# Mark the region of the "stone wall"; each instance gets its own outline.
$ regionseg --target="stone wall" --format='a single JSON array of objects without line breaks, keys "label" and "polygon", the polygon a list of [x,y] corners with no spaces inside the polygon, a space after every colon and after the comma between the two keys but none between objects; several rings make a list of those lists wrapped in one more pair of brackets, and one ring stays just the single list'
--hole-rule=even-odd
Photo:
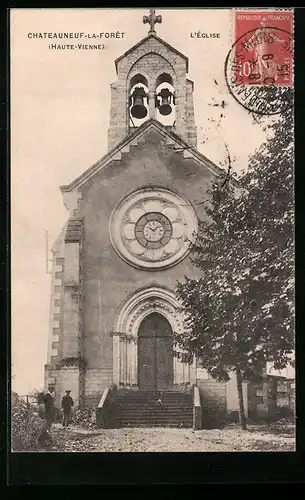
[{"label": "stone wall", "polygon": [[54,365],[50,365],[45,365],[44,377],[44,381],[45,389],[46,391],[51,384],[55,389],[55,406],[60,409],[61,399],[60,385],[61,383],[60,370],[59,366]]},{"label": "stone wall", "polygon": [[83,404],[84,394],[84,369],[78,365],[72,365],[68,366],[61,363],[54,365],[45,365],[45,391],[51,384],[55,389],[55,406],[60,409],[61,405],[61,400],[64,395],[66,390],[71,390],[71,396],[73,399],[76,407]]},{"label": "stone wall", "polygon": [[66,389],[71,391],[71,396],[74,401],[74,408],[82,406],[83,402],[84,394],[84,369],[77,365],[71,365],[69,366],[65,365],[60,367],[60,382],[59,387],[60,397],[64,397]]},{"label": "stone wall", "polygon": [[199,388],[201,400],[203,419],[206,414],[210,416],[217,415],[222,415],[226,414],[227,410],[226,391],[226,382],[219,382],[210,378],[205,380],[197,379],[197,385]]},{"label": "stone wall", "polygon": [[50,305],[50,324],[48,340],[48,347],[47,364],[45,365],[44,376],[44,389],[47,390],[49,385],[55,386],[56,396],[56,406],[60,407],[60,371],[57,365],[61,358],[62,354],[63,313],[63,287],[64,265],[64,240],[65,226],[53,246],[52,250],[53,254],[52,265],[51,290]]},{"label": "stone wall", "polygon": [[63,330],[64,334],[61,341],[62,351],[62,358],[80,358],[83,354],[83,322],[82,318],[83,304],[83,289],[82,268],[82,251],[83,229],[83,223],[82,218],[72,216],[68,222],[65,237],[65,268],[63,278],[63,301],[62,312]]},{"label": "stone wall", "polygon": [[101,369],[90,369],[86,370],[85,374],[84,385],[84,402],[85,406],[92,406],[96,405],[99,401],[103,393],[104,389],[112,385],[112,369]]},{"label": "stone wall", "polygon": [[[226,383],[227,403],[227,414],[233,414],[237,415],[239,412],[239,401],[238,397],[237,386],[236,375],[232,372],[230,380]],[[243,396],[244,408],[246,417],[248,417],[249,407],[249,396],[248,383],[244,381],[242,385],[243,389]]]},{"label": "stone wall", "polygon": [[[217,415],[228,416],[229,418],[238,419],[239,409],[239,403],[237,389],[236,377],[234,373],[231,374],[231,379],[227,382],[219,382],[211,378],[211,376],[202,368],[197,369],[197,385],[200,389],[201,401],[203,408],[203,415],[205,411],[209,415],[215,416]],[[243,385],[243,391],[245,414],[248,418],[248,410],[250,393],[248,390],[248,383],[244,382]]]},{"label": "stone wall", "polygon": [[62,320],[63,296],[64,257],[64,252],[63,235],[61,234],[53,250],[51,286],[50,309],[50,323],[48,341],[48,347],[47,364],[56,364],[61,357],[61,341],[63,325]]},{"label": "stone wall", "polygon": [[187,133],[188,137],[187,139],[188,143],[192,146],[197,146],[197,128],[195,124],[195,118],[193,98],[194,85],[191,80],[187,80],[186,97],[186,111]]},{"label": "stone wall", "polygon": [[53,306],[52,331],[51,360],[51,363],[61,356],[60,342],[60,338],[62,330],[62,288],[64,272],[64,258],[60,257],[56,257],[54,269],[55,269],[55,281],[54,279],[55,292],[53,298],[54,303]]},{"label": "stone wall", "polygon": [[255,419],[274,418],[286,412],[288,414],[294,412],[295,398],[295,394],[294,381],[292,380],[274,376],[267,376],[263,382],[254,384],[253,382],[248,384],[249,417]]},{"label": "stone wall", "polygon": [[149,78],[153,78],[155,83],[156,76],[164,72],[170,75],[175,80],[175,73],[173,67],[167,60],[164,56],[153,52],[150,53],[147,53],[138,59],[134,65],[132,66],[128,76],[130,77],[130,73],[135,74],[140,73]]}]

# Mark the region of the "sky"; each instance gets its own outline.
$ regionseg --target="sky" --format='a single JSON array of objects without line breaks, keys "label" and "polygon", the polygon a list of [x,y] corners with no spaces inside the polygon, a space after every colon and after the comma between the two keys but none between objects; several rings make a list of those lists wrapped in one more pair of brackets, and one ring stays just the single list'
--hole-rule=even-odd
[{"label": "sky", "polygon": [[[11,206],[12,346],[12,363],[13,389],[22,394],[43,386],[43,372],[47,357],[50,293],[50,275],[46,271],[46,230],[51,245],[69,216],[63,204],[59,186],[68,184],[86,170],[107,152],[107,136],[110,108],[110,84],[116,80],[114,60],[147,35],[148,25],[142,23],[142,16],[149,14],[147,9],[11,9]],[[233,167],[238,172],[247,167],[248,158],[266,138],[261,125],[255,123],[247,111],[229,95],[224,76],[224,61],[234,41],[234,16],[230,10],[175,10],[159,9],[156,14],[162,14],[162,24],[156,24],[157,35],[189,58],[189,78],[194,81],[194,103],[196,124],[198,128],[198,148],[206,157],[223,167],[227,159],[226,143],[234,160]],[[67,44],[81,41],[34,38],[31,33],[118,33],[119,37],[100,40],[87,40],[81,43],[105,43],[105,50],[49,50],[49,43]],[[220,38],[198,37],[198,33],[220,33]],[[224,110],[218,106],[224,99],[226,105]]]}]

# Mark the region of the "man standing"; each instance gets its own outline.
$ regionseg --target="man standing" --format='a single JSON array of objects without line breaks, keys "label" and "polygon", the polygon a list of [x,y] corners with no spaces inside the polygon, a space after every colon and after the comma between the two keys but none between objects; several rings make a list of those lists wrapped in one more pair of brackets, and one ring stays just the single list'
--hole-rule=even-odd
[{"label": "man standing", "polygon": [[63,412],[63,427],[67,428],[69,425],[71,421],[72,407],[74,406],[74,402],[71,396],[70,395],[71,391],[69,390],[65,390],[66,394],[62,399],[62,404],[61,404]]},{"label": "man standing", "polygon": [[54,387],[50,386],[49,385],[48,391],[44,396],[43,400],[44,402],[45,408],[46,428],[47,431],[50,431],[52,423],[53,423],[55,415],[55,405],[54,401],[55,397],[55,392]]}]

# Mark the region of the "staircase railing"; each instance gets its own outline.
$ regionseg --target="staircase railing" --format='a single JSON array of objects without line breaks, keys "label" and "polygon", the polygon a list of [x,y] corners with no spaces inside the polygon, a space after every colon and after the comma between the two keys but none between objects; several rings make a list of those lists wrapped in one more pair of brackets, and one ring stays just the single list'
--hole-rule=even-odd
[{"label": "staircase railing", "polygon": [[103,428],[107,428],[111,427],[112,422],[111,421],[112,417],[111,410],[111,406],[117,392],[115,387],[109,387],[104,389],[102,396],[97,408],[96,413],[96,423],[98,427]]},{"label": "staircase railing", "polygon": [[200,430],[202,427],[202,408],[200,398],[200,394],[198,386],[194,386],[193,399],[193,429],[196,430]]}]

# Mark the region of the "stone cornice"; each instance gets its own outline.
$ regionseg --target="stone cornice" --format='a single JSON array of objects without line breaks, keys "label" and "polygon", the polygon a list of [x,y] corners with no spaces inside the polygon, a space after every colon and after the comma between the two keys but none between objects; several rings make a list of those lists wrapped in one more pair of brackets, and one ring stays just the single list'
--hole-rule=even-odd
[{"label": "stone cornice", "polygon": [[63,192],[63,199],[64,205],[69,212],[70,215],[73,216],[77,210],[79,201],[82,197],[82,196],[81,192],[77,190],[72,190],[74,191]]}]

